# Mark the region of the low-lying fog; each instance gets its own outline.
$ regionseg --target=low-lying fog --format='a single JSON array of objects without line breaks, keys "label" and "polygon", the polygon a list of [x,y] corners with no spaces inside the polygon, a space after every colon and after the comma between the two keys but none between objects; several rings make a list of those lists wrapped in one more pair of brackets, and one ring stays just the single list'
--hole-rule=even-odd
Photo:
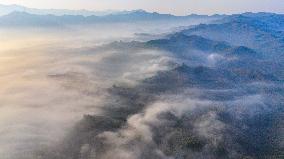
[{"label": "low-lying fog", "polygon": [[153,33],[160,34],[172,31],[174,26],[172,24],[160,29],[161,25],[157,26],[146,27],[140,25],[116,24],[117,25],[103,26],[76,27],[42,29],[36,28],[14,29],[0,29],[0,39],[1,43],[0,52],[0,146],[0,153],[1,159],[25,158],[31,158],[32,152],[60,141],[68,130],[73,124],[81,119],[84,114],[95,114],[101,111],[96,107],[102,104],[108,95],[105,89],[116,83],[125,83],[133,86],[137,81],[152,76],[156,71],[170,68],[168,64],[170,57],[165,56],[166,54],[161,52],[147,49],[123,51],[108,48],[98,49],[100,45],[119,40],[129,41],[132,40],[144,40],[148,38],[147,34],[143,34],[143,38],[136,33]]},{"label": "low-lying fog", "polygon": [[187,35],[183,32],[171,33],[206,20],[171,23],[162,22],[116,23],[76,26],[45,27],[37,28],[28,27],[0,28],[0,159],[7,159],[161,159],[174,159],[183,158],[206,159],[219,158],[223,159],[256,158],[280,158],[283,153],[283,84],[281,72],[282,64],[269,59],[263,58],[263,54],[245,46],[235,46],[226,42],[215,41],[192,34]]}]

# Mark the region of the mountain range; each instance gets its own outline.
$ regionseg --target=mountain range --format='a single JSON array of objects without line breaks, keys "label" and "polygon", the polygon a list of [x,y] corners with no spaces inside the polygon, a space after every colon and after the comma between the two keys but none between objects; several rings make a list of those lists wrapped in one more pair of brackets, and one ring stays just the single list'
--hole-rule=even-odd
[{"label": "mountain range", "polygon": [[177,16],[169,14],[162,14],[155,12],[151,13],[144,10],[120,11],[100,11],[74,10],[48,9],[34,9],[21,6],[17,5],[0,5],[0,26],[12,27],[29,26],[55,26],[75,24],[77,25],[82,24],[106,23],[113,22],[126,22],[149,21],[159,21],[163,20],[170,21],[183,21],[197,19],[210,19],[215,20],[223,17],[226,15],[211,15],[213,16],[191,14],[186,16]]},{"label": "mountain range", "polygon": [[[117,158],[140,159],[243,159],[283,159],[284,153],[283,123],[284,115],[284,89],[283,85],[284,77],[284,15],[271,13],[247,13],[232,15],[215,15],[211,16],[201,15],[176,16],[170,14],[150,13],[143,10],[137,10],[128,12],[96,14],[88,11],[75,12],[68,10],[23,10],[18,6],[11,6],[20,8],[0,17],[0,27],[36,27],[49,27],[71,25],[81,25],[78,29],[85,30],[84,25],[101,23],[109,25],[111,30],[115,30],[114,23],[124,22],[128,25],[133,23],[138,28],[153,24],[160,30],[165,25],[189,20],[206,19],[206,23],[187,26],[177,26],[181,29],[166,33],[149,40],[116,41],[87,47],[81,47],[79,42],[86,43],[80,39],[71,44],[79,48],[64,49],[64,45],[60,45],[46,52],[49,65],[40,64],[38,70],[25,72],[24,77],[28,81],[39,72],[41,77],[45,74],[44,79],[53,82],[44,89],[49,90],[53,83],[61,87],[54,91],[62,90],[76,94],[78,101],[90,100],[90,103],[76,104],[69,95],[67,99],[72,101],[68,105],[75,103],[76,109],[71,109],[73,113],[85,106],[96,108],[94,112],[90,111],[74,124],[65,135],[53,144],[41,147],[37,146],[35,150],[28,150],[21,153],[14,159],[24,158],[59,159],[102,159]],[[63,105],[60,94],[54,92],[48,93],[48,97],[55,93],[55,107]],[[44,52],[41,48],[39,55],[41,60],[44,56]],[[92,99],[97,99],[103,94],[102,101],[97,102]],[[50,67],[46,74],[40,68]],[[61,111],[67,112],[70,108],[66,106]],[[50,104],[48,99],[48,108],[46,112],[50,112]],[[10,89],[11,94],[19,89]],[[29,51],[20,50],[21,55]],[[36,131],[40,124],[34,124]],[[35,157],[22,157],[27,154]],[[12,101],[17,97],[12,94]],[[46,130],[48,135],[52,130]],[[145,36],[152,36],[147,34],[141,34]],[[103,34],[108,33],[98,30]],[[32,116],[29,111],[27,116]],[[26,141],[22,147],[26,147]],[[79,37],[83,35],[74,34]]]},{"label": "mountain range", "polygon": [[66,15],[78,15],[89,16],[93,15],[100,16],[111,14],[124,14],[129,13],[134,11],[119,11],[115,10],[97,11],[92,11],[83,9],[81,10],[77,10],[59,9],[43,9],[29,8],[24,6],[18,5],[4,5],[0,4],[0,16],[8,14],[14,12],[26,12],[32,14],[37,14],[42,15],[51,14],[59,16]]}]

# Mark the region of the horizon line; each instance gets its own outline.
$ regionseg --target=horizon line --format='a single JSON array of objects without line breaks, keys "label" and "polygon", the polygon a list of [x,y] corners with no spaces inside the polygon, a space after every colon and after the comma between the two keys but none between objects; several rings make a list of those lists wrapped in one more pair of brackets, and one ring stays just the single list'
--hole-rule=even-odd
[{"label": "horizon line", "polygon": [[[284,15],[284,11],[283,13],[274,12],[260,11],[247,11],[231,13],[215,13],[207,14],[191,13],[180,15],[175,14],[168,12],[150,11],[150,10],[139,8],[141,9],[129,9],[131,10],[125,9],[107,9],[99,10],[82,8],[78,9],[62,8],[44,8],[38,7],[40,8],[35,7],[31,7],[23,5],[12,3],[14,4],[6,4],[0,3],[0,5],[5,6],[13,6],[22,7],[28,9],[47,10],[62,10],[73,11],[77,11],[96,12],[108,12],[106,11],[113,12],[127,12],[140,11],[144,11],[148,13],[168,14],[170,15],[177,16],[187,16],[194,15],[205,16],[224,15],[230,16],[235,15],[247,13],[251,13],[255,14],[260,13],[266,13],[275,14]],[[27,11],[22,11],[28,13],[30,13]],[[112,14],[111,12],[110,14],[106,14],[108,15]],[[18,11],[14,11],[12,12],[16,12]],[[76,14],[79,15],[81,14]]]}]

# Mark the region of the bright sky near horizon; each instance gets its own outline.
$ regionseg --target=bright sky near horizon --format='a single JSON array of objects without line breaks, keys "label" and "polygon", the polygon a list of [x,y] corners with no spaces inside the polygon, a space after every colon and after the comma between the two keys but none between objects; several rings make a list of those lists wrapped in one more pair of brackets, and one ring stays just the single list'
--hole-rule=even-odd
[{"label": "bright sky near horizon", "polygon": [[191,13],[204,14],[208,14],[223,13],[228,14],[244,12],[250,11],[251,12],[267,12],[284,13],[284,0],[0,0],[0,4],[14,4],[23,5],[27,7],[38,8],[71,9],[77,9],[100,10],[106,10],[110,9],[115,10],[126,10],[143,9],[149,11],[154,11],[164,13],[170,13],[178,15],[190,14]]}]

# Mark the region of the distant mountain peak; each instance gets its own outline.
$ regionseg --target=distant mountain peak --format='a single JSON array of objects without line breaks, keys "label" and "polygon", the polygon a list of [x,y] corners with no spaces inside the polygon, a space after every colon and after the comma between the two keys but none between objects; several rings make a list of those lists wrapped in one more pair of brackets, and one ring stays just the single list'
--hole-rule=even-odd
[{"label": "distant mountain peak", "polygon": [[148,12],[142,9],[136,9],[138,10],[133,10],[132,12],[145,13],[146,13]]}]

